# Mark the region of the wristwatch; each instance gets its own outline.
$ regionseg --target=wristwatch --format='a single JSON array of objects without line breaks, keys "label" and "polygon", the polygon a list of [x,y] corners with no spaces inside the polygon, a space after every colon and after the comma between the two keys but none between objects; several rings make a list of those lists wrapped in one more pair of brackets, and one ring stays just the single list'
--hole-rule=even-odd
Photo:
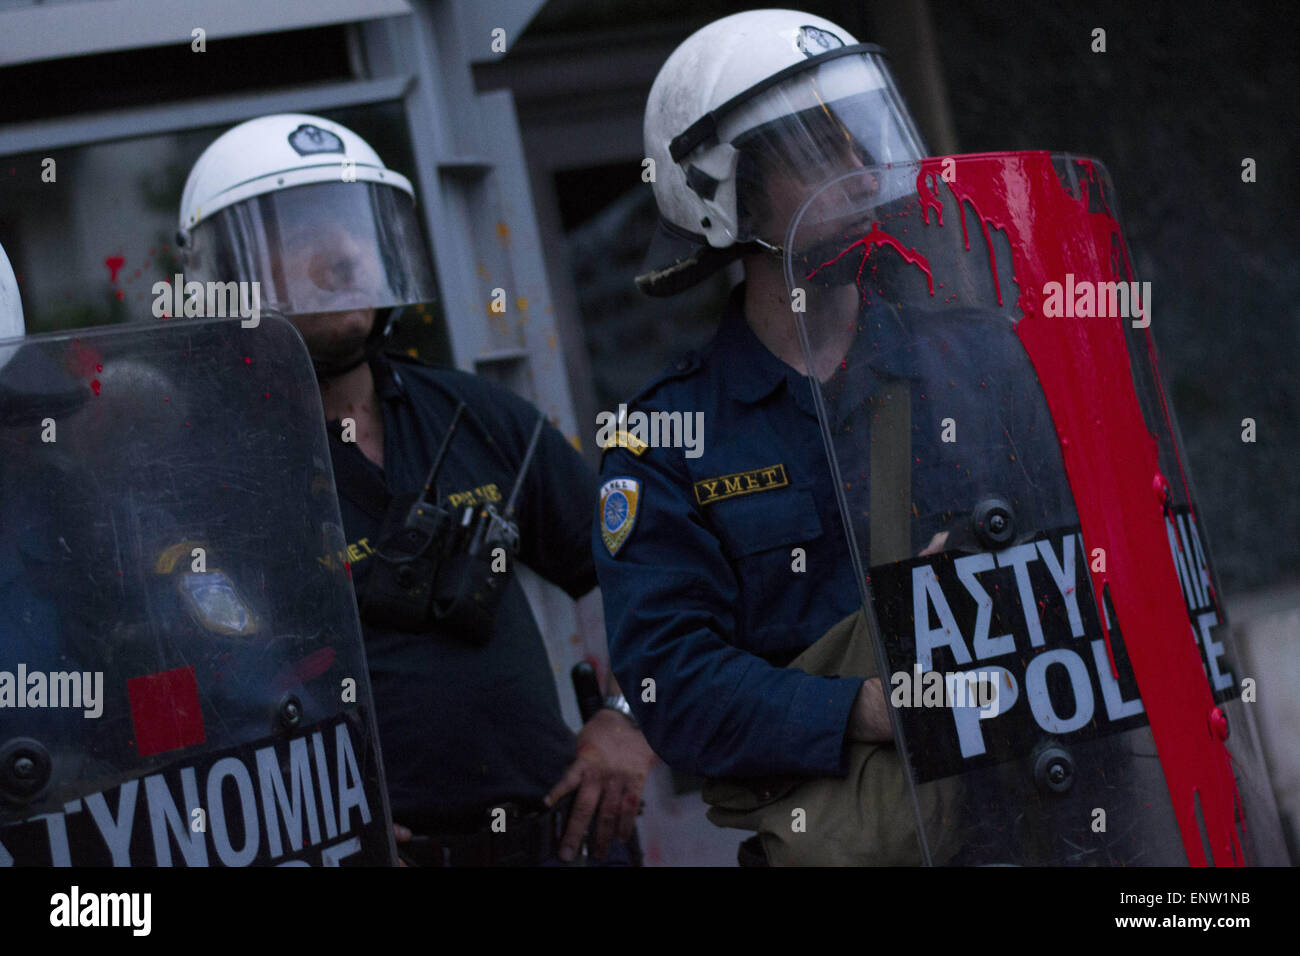
[{"label": "wristwatch", "polygon": [[634,728],[638,730],[640,729],[639,723],[634,716],[625,696],[622,693],[606,697],[603,704],[604,708],[614,710],[620,713],[629,720]]}]

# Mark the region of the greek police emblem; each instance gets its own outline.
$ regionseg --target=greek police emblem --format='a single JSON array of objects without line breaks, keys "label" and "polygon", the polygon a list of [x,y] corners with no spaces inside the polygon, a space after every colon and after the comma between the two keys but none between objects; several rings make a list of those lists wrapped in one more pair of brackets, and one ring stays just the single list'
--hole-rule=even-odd
[{"label": "greek police emblem", "polygon": [[288,136],[289,145],[301,156],[323,153],[345,153],[341,138],[334,133],[311,124],[302,124]]},{"label": "greek police emblem", "polygon": [[844,43],[842,39],[829,31],[813,26],[801,26],[795,41],[798,50],[808,57],[813,57],[827,52],[832,49],[843,47]]},{"label": "greek police emblem", "polygon": [[615,555],[630,534],[636,520],[639,500],[640,482],[630,478],[614,478],[604,483],[600,490],[600,501],[601,537],[611,556]]}]

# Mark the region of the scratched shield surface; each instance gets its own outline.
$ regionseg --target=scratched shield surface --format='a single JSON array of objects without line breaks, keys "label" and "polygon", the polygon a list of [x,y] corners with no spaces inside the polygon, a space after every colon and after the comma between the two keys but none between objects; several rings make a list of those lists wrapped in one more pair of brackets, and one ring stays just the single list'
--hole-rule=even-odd
[{"label": "scratched shield surface", "polygon": [[157,320],[0,343],[0,712],[0,865],[319,865],[394,862],[389,817],[364,656],[316,382],[302,339],[287,322],[265,314],[255,326],[235,320]]},{"label": "scratched shield surface", "polygon": [[931,863],[959,865],[1136,865],[1285,863],[1278,818],[1219,600],[1211,561],[1156,364],[1149,324],[1192,320],[1159,312],[1159,300],[1133,275],[1108,174],[1098,162],[1075,156],[1028,152],[947,157],[860,169],[826,185],[803,202],[786,235],[786,276],[861,588],[917,813],[917,826]]}]

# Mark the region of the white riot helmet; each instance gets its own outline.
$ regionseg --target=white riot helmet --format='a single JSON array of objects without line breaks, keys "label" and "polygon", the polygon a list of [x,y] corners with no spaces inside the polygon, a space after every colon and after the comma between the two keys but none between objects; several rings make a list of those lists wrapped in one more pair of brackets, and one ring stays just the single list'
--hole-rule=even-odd
[{"label": "white riot helmet", "polygon": [[302,114],[277,114],[246,121],[223,134],[204,151],[189,174],[182,196],[179,237],[187,280],[258,282],[261,305],[290,316],[385,308],[433,300],[434,285],[414,209],[414,194],[409,180],[386,167],[372,148],[351,130],[325,118]]},{"label": "white riot helmet", "polygon": [[25,332],[22,307],[15,275],[3,247],[0,245],[0,340],[22,336]]},{"label": "white riot helmet", "polygon": [[755,10],[726,17],[700,29],[679,45],[659,72],[649,95],[644,125],[645,149],[655,168],[654,191],[662,224],[646,262],[653,269],[636,281],[649,294],[672,295],[757,245],[779,245],[782,234],[761,234],[762,206],[773,183],[797,183],[803,188],[813,187],[847,171],[847,163],[864,166],[919,159],[927,153],[877,45],[860,44],[846,30],[818,16],[789,10]]}]

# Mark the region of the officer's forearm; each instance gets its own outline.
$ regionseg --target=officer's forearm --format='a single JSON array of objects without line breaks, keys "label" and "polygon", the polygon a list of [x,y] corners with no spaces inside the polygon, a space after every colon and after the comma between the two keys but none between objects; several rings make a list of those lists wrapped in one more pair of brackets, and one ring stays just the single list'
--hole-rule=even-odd
[{"label": "officer's forearm", "polygon": [[850,720],[848,735],[850,741],[870,743],[890,741],[894,738],[881,682],[879,678],[871,678],[863,683],[855,701]]}]

